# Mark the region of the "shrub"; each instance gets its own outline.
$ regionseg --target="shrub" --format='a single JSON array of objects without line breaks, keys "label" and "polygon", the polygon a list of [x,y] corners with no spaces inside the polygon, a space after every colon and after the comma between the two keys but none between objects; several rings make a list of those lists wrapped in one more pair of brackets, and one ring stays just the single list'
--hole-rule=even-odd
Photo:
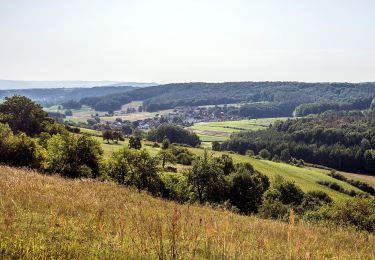
[{"label": "shrub", "polygon": [[254,170],[254,168],[249,164],[240,164],[236,166],[236,170],[229,176],[230,184],[230,203],[239,209],[242,213],[254,213],[258,211],[258,208],[261,203],[263,193],[268,189],[269,185],[269,181],[267,177]]},{"label": "shrub", "polygon": [[258,155],[263,159],[268,159],[270,158],[270,154],[268,150],[267,149],[264,149],[260,150],[260,151]]},{"label": "shrub", "polygon": [[176,158],[176,162],[180,164],[187,165],[191,165],[193,160],[194,160],[194,156],[192,152],[188,149],[183,147],[179,147],[174,145],[170,147],[173,154]]},{"label": "shrub", "polygon": [[155,195],[161,196],[163,193],[163,184],[158,174],[160,170],[158,166],[158,159],[150,156],[150,154],[145,150],[136,150],[134,149],[124,148],[119,151],[114,153],[111,157],[108,162],[108,175],[119,183],[135,187],[139,190],[137,191],[146,190]]},{"label": "shrub", "polygon": [[277,200],[274,201],[270,200],[264,200],[260,208],[259,209],[259,215],[264,218],[277,219],[283,219],[283,220],[287,219],[290,209],[290,207]]},{"label": "shrub", "polygon": [[334,211],[333,210],[333,215],[332,219],[337,223],[343,225],[349,225],[354,226],[358,229],[365,230],[371,232],[375,231],[375,199],[368,199],[356,198],[346,202],[337,204]]},{"label": "shrub", "polygon": [[180,173],[164,173],[160,176],[164,184],[164,197],[181,202],[185,202],[189,201],[191,197],[189,183],[188,185],[187,179],[185,175]]},{"label": "shrub", "polygon": [[47,142],[47,149],[46,151],[47,155],[44,168],[47,172],[54,173],[58,173],[64,176],[73,178],[88,177],[99,177],[100,164],[103,152],[99,143],[90,137],[82,136],[77,137],[72,135],[66,135],[62,136],[58,134],[51,137]]},{"label": "shrub", "polygon": [[244,153],[248,156],[253,157],[255,154],[253,150],[246,150],[246,153]]},{"label": "shrub", "polygon": [[268,218],[284,219],[290,208],[297,209],[302,203],[305,195],[302,190],[293,183],[294,182],[286,181],[282,177],[277,177],[270,189],[265,192],[263,196],[262,204],[259,210],[261,216]]},{"label": "shrub", "polygon": [[329,195],[324,192],[320,191],[308,191],[304,196],[303,202],[302,202],[301,206],[303,210],[314,210],[324,205],[333,203],[332,202],[332,200]]}]

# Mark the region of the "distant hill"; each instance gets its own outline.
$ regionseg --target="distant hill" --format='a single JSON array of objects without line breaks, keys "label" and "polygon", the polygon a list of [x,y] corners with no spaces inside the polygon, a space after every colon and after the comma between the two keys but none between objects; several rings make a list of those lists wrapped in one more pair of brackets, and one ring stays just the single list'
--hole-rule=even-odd
[{"label": "distant hill", "polygon": [[136,89],[136,87],[130,86],[105,86],[101,87],[77,88],[40,88],[22,89],[0,90],[0,100],[8,96],[18,95],[22,95],[28,97],[33,100],[45,106],[49,106],[62,103],[69,100],[79,100],[86,97],[93,97],[106,95],[120,93],[124,93]]},{"label": "distant hill", "polygon": [[347,98],[367,97],[375,94],[375,83],[314,83],[292,82],[238,82],[216,83],[205,83],[197,82],[195,83],[168,84],[139,89],[129,92],[129,96],[134,100],[143,100],[146,107],[150,111],[155,110],[172,108],[177,106],[190,105],[208,105],[243,102],[260,102],[262,101],[300,104],[327,101],[332,101]]},{"label": "distant hill", "polygon": [[84,88],[102,86],[123,86],[144,87],[157,85],[157,83],[128,82],[104,81],[28,81],[6,80],[0,80],[0,89],[14,89],[47,88]]}]

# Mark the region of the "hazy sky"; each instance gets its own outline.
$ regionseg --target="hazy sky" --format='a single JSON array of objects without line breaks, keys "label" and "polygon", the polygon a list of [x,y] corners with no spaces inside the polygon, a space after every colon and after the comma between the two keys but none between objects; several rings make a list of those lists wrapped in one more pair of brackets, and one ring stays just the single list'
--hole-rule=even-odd
[{"label": "hazy sky", "polygon": [[215,0],[147,0],[0,0],[0,78],[19,80],[101,80],[170,82],[203,81],[217,82],[226,81],[290,80],[297,81],[375,81],[375,0],[229,0],[225,1]]}]

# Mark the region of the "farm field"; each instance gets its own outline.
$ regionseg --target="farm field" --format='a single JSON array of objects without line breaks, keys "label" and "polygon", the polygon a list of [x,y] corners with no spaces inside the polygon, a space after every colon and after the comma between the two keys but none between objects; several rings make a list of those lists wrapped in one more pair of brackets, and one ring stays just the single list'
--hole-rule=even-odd
[{"label": "farm field", "polygon": [[305,223],[295,223],[291,217],[289,223],[261,219],[256,217],[239,215],[223,209],[216,209],[199,205],[182,205],[175,202],[158,199],[123,186],[91,180],[74,180],[53,176],[43,175],[33,171],[0,166],[0,187],[1,193],[0,216],[0,258],[5,259],[179,259],[328,259],[372,259],[375,254],[375,238],[373,234],[367,234],[340,227],[319,226]]},{"label": "farm field", "polygon": [[279,120],[285,120],[288,118],[262,118],[258,119],[243,120],[233,121],[211,122],[202,122],[195,124],[188,128],[193,130],[201,139],[201,140],[205,142],[220,141],[224,141],[229,138],[232,133],[247,130],[251,130],[255,131],[264,129],[269,127],[269,125]]},{"label": "farm field", "polygon": [[[111,116],[105,116],[108,112],[103,112],[97,111],[87,106],[82,106],[82,109],[69,109],[73,112],[73,116],[67,116],[65,120],[71,121],[77,123],[81,122],[85,123],[89,119],[93,117],[91,116],[96,114],[100,117],[101,121],[105,121],[112,122],[119,118],[130,121],[143,120],[149,118],[155,117],[157,114],[161,115],[165,115],[171,112],[173,110],[164,110],[156,112],[138,112],[126,114],[120,114],[119,111],[115,111],[115,115]],[[59,109],[58,105],[43,109],[47,112],[55,112],[64,113],[67,109]],[[126,110],[129,107],[137,107],[143,104],[141,103],[143,102],[137,101],[122,106],[122,110]]]},{"label": "farm field", "polygon": [[[279,163],[266,160],[259,160],[248,156],[236,154],[230,154],[230,155],[235,163],[243,163],[247,162],[253,165],[255,169],[269,177],[272,182],[277,176],[281,176],[286,179],[294,182],[304,191],[320,190],[325,192],[331,196],[334,200],[341,200],[350,198],[348,195],[335,191],[325,186],[318,184],[317,181],[329,181],[338,183],[344,188],[348,190],[354,190],[357,192],[362,193],[359,189],[349,184],[335,179],[327,175],[319,169],[314,169],[299,167],[283,163]],[[93,137],[101,143],[105,157],[109,157],[114,152],[128,145],[128,139],[121,141],[117,144],[104,142],[101,137]],[[157,155],[161,148],[156,148],[152,146],[153,142],[147,141],[142,141],[142,148],[146,149],[153,156]],[[196,155],[203,155],[204,149],[200,148],[187,148]],[[229,153],[223,152],[218,152],[209,150],[208,152],[213,154],[215,156],[219,156]],[[181,165],[177,166],[181,168]]]}]

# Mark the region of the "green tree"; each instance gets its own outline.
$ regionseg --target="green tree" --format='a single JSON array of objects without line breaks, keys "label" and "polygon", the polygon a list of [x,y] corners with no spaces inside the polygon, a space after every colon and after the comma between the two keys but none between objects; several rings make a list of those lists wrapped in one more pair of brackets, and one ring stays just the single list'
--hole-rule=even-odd
[{"label": "green tree", "polygon": [[257,212],[258,208],[262,201],[262,196],[265,191],[269,188],[269,181],[267,177],[254,170],[251,164],[246,164],[240,164],[236,166],[236,171],[229,176],[230,180],[230,200],[231,204],[237,207],[240,211],[244,213],[248,213]]},{"label": "green tree", "polygon": [[221,157],[215,158],[214,159],[221,167],[223,170],[224,175],[229,175],[235,168],[232,157],[226,154],[222,154]]},{"label": "green tree", "polygon": [[115,129],[117,130],[113,131],[113,138],[117,144],[121,138],[123,141],[123,136],[121,131],[119,129]]},{"label": "green tree", "polygon": [[106,141],[107,141],[108,145],[110,140],[114,141],[112,140],[114,140],[114,135],[112,130],[105,130],[102,134],[103,140]]},{"label": "green tree", "polygon": [[141,149],[142,146],[141,141],[139,137],[135,137],[131,136],[129,139],[129,148],[136,149],[138,150]]},{"label": "green tree", "polygon": [[198,157],[194,160],[191,168],[187,172],[187,179],[198,199],[201,203],[205,201],[214,202],[220,202],[224,201],[227,197],[228,185],[222,168],[213,159],[211,155],[210,157],[205,149],[203,157]]},{"label": "green tree", "polygon": [[136,187],[139,191],[143,190],[147,190],[155,195],[159,194],[162,189],[162,183],[159,177],[158,172],[161,170],[158,167],[158,162],[157,158],[151,157],[149,153],[145,150],[137,150],[126,148],[124,148],[119,151],[114,153],[109,160],[108,164],[108,168],[109,176],[111,177],[120,183],[123,184]]},{"label": "green tree", "polygon": [[176,158],[172,152],[168,149],[161,149],[158,154],[158,156],[162,162],[162,166],[164,170],[165,165],[168,161],[170,163],[174,163],[176,162]]},{"label": "green tree", "polygon": [[168,138],[164,138],[162,144],[162,149],[164,149],[164,150],[169,148],[170,144],[170,142]]},{"label": "green tree", "polygon": [[291,156],[289,150],[290,149],[285,149],[281,151],[280,156],[280,160],[284,162],[289,162],[291,160]]},{"label": "green tree", "polygon": [[49,121],[48,114],[44,111],[40,105],[35,103],[30,99],[26,97],[17,95],[10,97],[6,97],[4,102],[0,104],[0,122],[8,124],[14,133],[24,132],[28,135],[33,136],[42,132],[45,124]]}]

